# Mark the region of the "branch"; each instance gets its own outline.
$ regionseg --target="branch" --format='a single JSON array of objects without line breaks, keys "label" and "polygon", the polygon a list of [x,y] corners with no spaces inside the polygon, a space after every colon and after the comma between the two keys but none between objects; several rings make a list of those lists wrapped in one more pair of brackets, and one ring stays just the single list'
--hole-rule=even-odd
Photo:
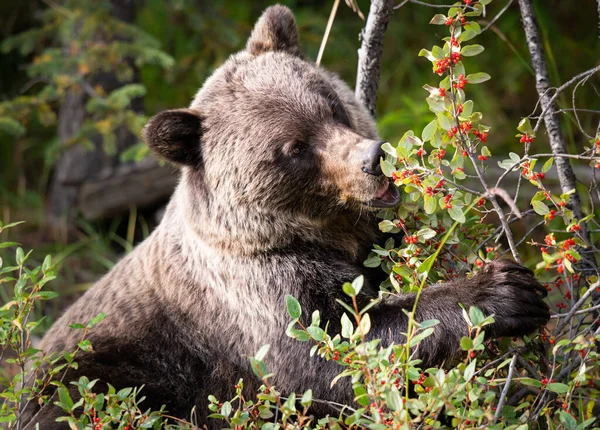
[{"label": "branch", "polygon": [[591,284],[586,292],[571,308],[568,314],[564,316],[565,319],[558,325],[554,332],[558,334],[569,322],[579,308],[584,304],[587,299],[595,293],[600,284],[600,282],[597,282],[592,285]]},{"label": "branch", "polygon": [[506,382],[501,394],[496,410],[493,421],[494,424],[498,419],[505,402],[508,391],[512,381],[515,366],[518,356],[516,352],[511,361]]},{"label": "branch", "polygon": [[484,29],[482,29],[482,33],[489,29],[508,9],[512,4],[514,0],[509,0],[508,2],[492,20],[488,23]]},{"label": "branch", "polygon": [[360,35],[362,41],[360,49],[358,51],[358,67],[355,93],[356,97],[369,111],[374,117],[380,73],[380,65],[383,48],[384,35],[390,18],[393,12],[393,0],[372,0],[366,24]]}]

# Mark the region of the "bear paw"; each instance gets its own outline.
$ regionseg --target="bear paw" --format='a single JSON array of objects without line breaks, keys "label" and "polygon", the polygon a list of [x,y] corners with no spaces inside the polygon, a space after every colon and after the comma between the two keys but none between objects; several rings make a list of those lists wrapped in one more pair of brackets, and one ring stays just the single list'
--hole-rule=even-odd
[{"label": "bear paw", "polygon": [[488,264],[472,279],[475,283],[476,292],[475,305],[481,309],[486,315],[494,314],[495,322],[490,328],[493,336],[521,336],[532,332],[547,323],[550,317],[549,306],[542,300],[548,294],[544,287],[535,279],[531,270],[511,260],[501,259]]}]

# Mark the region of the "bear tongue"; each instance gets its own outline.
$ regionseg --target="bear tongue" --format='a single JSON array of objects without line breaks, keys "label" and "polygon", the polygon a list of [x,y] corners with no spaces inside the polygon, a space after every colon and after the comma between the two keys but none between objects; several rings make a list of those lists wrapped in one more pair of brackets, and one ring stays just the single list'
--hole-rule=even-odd
[{"label": "bear tongue", "polygon": [[377,199],[381,199],[382,198],[387,194],[389,187],[389,180],[386,178],[385,180],[377,191],[376,196]]}]

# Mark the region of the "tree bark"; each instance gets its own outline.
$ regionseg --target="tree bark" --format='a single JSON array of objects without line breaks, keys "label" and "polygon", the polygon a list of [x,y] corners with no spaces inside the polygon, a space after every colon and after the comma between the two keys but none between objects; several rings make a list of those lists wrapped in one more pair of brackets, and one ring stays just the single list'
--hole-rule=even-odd
[{"label": "tree bark", "polygon": [[[531,57],[536,80],[536,87],[540,100],[543,114],[543,118],[548,134],[551,149],[553,154],[566,154],[567,150],[560,126],[559,117],[556,106],[551,99],[552,95],[548,70],[545,58],[545,54],[535,13],[532,0],[518,0],[525,34]],[[574,218],[578,220],[583,219],[583,214],[580,197],[576,187],[577,180],[569,159],[564,157],[556,157],[555,161],[560,185],[563,193],[573,190],[576,191],[570,195],[570,205]],[[597,271],[594,251],[590,247],[580,250],[582,268]],[[586,225],[582,224],[581,236],[589,245],[590,241],[590,235]],[[594,303],[600,302],[600,293],[593,296]],[[600,0],[597,1],[600,9]]]},{"label": "tree bark", "polygon": [[390,18],[393,12],[393,8],[394,4],[393,0],[372,0],[369,12],[365,26],[360,35],[361,42],[361,46],[358,52],[358,66],[355,93],[357,99],[363,103],[374,117],[375,110],[380,74],[380,65],[383,48],[383,42],[386,29]]}]

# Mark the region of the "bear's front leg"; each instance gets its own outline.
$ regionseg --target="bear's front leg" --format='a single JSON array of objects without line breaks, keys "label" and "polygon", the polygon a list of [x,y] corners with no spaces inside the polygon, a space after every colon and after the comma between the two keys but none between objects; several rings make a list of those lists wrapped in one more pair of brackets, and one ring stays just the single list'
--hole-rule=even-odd
[{"label": "bear's front leg", "polygon": [[[417,356],[423,360],[423,367],[438,365],[456,356],[459,350],[460,338],[468,334],[467,325],[459,303],[467,309],[472,306],[476,306],[483,311],[485,315],[494,315],[495,323],[485,329],[492,337],[507,336],[521,336],[531,332],[547,323],[550,316],[548,306],[542,301],[547,292],[536,280],[530,270],[509,260],[498,260],[485,266],[481,272],[470,279],[465,278],[447,283],[430,286],[423,291],[417,305],[415,320],[420,321],[432,319],[440,320],[432,335],[422,341],[417,350]],[[407,330],[408,318],[400,308],[412,310],[416,297],[413,293],[389,299],[374,307],[370,313],[373,321],[372,337],[398,343],[405,341],[403,333]]]}]

